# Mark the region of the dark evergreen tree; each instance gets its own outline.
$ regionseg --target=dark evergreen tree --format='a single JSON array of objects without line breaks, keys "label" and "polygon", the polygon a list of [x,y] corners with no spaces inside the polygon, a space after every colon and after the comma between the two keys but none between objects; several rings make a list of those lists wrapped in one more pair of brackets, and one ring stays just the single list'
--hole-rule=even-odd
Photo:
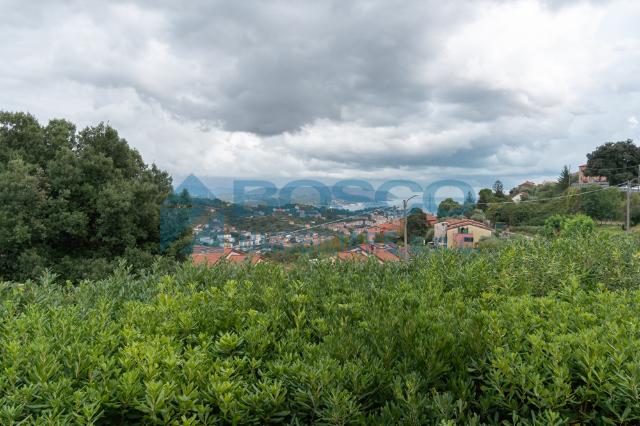
[{"label": "dark evergreen tree", "polygon": [[496,196],[499,197],[504,197],[504,188],[503,184],[500,180],[496,180],[493,186],[493,190]]},{"label": "dark evergreen tree", "polygon": [[425,238],[428,229],[428,225],[425,212],[419,208],[413,208],[410,212],[407,218],[407,235],[410,241],[416,238]]},{"label": "dark evergreen tree", "polygon": [[464,216],[466,217],[470,217],[473,213],[476,207],[474,194],[470,191],[466,194],[464,202],[462,207]]},{"label": "dark evergreen tree", "polygon": [[563,191],[567,189],[571,186],[571,174],[569,169],[567,165],[565,165],[562,170],[559,177],[558,178],[558,182],[559,188]]}]

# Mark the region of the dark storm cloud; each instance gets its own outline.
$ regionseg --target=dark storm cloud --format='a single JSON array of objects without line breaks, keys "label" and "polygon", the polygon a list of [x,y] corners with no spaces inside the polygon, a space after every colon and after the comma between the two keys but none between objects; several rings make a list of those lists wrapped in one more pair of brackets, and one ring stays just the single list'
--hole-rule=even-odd
[{"label": "dark storm cloud", "polygon": [[[417,66],[435,56],[441,46],[437,39],[445,28],[449,30],[468,13],[467,8],[442,7],[436,2],[406,2],[400,6],[385,2],[301,2],[292,9],[290,3],[237,2],[233,3],[214,2],[191,6],[190,11],[172,18],[172,46],[205,57],[214,52],[215,61],[205,63],[213,75],[220,64],[218,52],[229,67],[220,86],[200,88],[213,101],[209,108],[201,109],[197,103],[179,106],[180,113],[206,119],[221,120],[226,130],[271,135],[295,130],[318,119],[360,119],[371,125],[393,122],[415,111],[429,96],[432,87],[416,78]],[[378,113],[384,107],[386,114]],[[348,116],[353,112],[357,113],[356,117]]]},{"label": "dark storm cloud", "polygon": [[[474,8],[464,4],[443,5],[435,1],[418,1],[399,4],[366,1],[348,2],[296,2],[295,7],[289,2],[241,1],[190,1],[187,8],[177,2],[115,2],[116,11],[94,2],[53,2],[37,10],[13,4],[13,21],[19,22],[22,30],[42,26],[47,14],[60,19],[60,24],[96,29],[99,34],[110,38],[104,45],[86,46],[91,40],[73,40],[73,45],[56,44],[52,46],[52,72],[58,77],[101,87],[131,87],[142,97],[159,102],[164,108],[180,117],[223,125],[226,130],[272,135],[295,130],[318,119],[358,120],[371,125],[391,124],[416,112],[430,96],[433,87],[422,79],[423,67],[442,50],[441,38],[472,13]],[[148,84],[153,76],[141,74],[131,62],[142,61],[151,41],[163,44],[175,61],[182,61],[188,69],[164,77],[167,84]],[[124,19],[128,13],[158,19],[162,23],[152,31],[145,31],[144,21],[135,29],[135,17]]]},{"label": "dark storm cloud", "polygon": [[[75,47],[57,46],[52,66],[55,76],[101,87],[131,87],[143,98],[159,102],[167,110],[179,117],[222,125],[226,130],[271,135],[294,131],[319,119],[358,121],[371,126],[394,125],[409,117],[426,114],[423,108],[430,102],[450,102],[454,115],[471,120],[490,120],[504,113],[532,112],[519,94],[502,89],[489,89],[456,83],[452,76],[450,89],[429,81],[431,61],[442,51],[444,38],[477,12],[481,3],[425,1],[396,3],[386,1],[324,2],[276,2],[245,1],[241,2],[198,0],[184,6],[178,2],[160,1],[115,2],[131,12],[158,17],[165,24],[151,33],[118,22],[126,13],[106,12],[103,4],[88,2],[56,2],[48,5],[54,17],[56,10],[83,16],[79,24],[96,27],[111,37],[105,53],[95,52],[98,59]],[[198,75],[180,74],[180,68],[164,77],[167,84],[148,84],[153,77],[143,75],[125,61],[144,55],[150,39],[164,44],[177,61],[195,64]],[[15,3],[11,10],[21,10],[22,25],[40,25],[46,15],[47,7],[38,10]]]}]

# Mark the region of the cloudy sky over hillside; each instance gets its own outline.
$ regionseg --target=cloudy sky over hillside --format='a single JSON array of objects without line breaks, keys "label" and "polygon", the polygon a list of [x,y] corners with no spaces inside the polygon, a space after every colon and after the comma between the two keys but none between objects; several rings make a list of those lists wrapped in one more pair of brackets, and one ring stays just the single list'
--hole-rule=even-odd
[{"label": "cloudy sky over hillside", "polygon": [[563,164],[579,165],[593,148],[604,141],[640,137],[640,1],[534,1],[482,0],[393,2],[389,1],[193,1],[143,0],[135,2],[48,1],[0,0],[0,109],[30,111],[43,121],[56,117],[68,118],[81,126],[108,120],[145,157],[179,177],[193,172],[202,176],[281,177],[400,177],[426,181],[445,177],[464,178],[476,186],[499,177],[514,183],[521,178],[555,176]]}]

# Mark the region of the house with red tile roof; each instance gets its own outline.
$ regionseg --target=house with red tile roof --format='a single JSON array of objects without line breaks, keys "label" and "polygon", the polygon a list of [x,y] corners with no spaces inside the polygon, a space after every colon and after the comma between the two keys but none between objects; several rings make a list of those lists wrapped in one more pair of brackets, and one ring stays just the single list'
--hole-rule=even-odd
[{"label": "house with red tile roof", "polygon": [[203,245],[196,245],[198,244],[192,246],[192,253],[206,253],[219,252],[220,248],[219,247],[215,247]]},{"label": "house with red tile roof", "polygon": [[429,227],[433,227],[438,221],[438,217],[429,213],[425,213],[426,219],[426,221]]},{"label": "house with red tile roof", "polygon": [[338,260],[351,261],[364,261],[370,258],[374,259],[380,263],[400,261],[400,257],[392,252],[390,247],[384,244],[362,244],[357,247],[349,250],[339,252],[337,256]]},{"label": "house with red tile roof", "polygon": [[436,247],[459,248],[471,248],[476,247],[481,238],[488,238],[493,234],[494,230],[485,224],[474,220],[463,218],[448,218],[437,222],[434,226],[434,244]]},{"label": "house with red tile roof", "polygon": [[343,261],[366,261],[367,257],[366,255],[359,251],[342,251],[337,253],[337,259]]},{"label": "house with red tile roof", "polygon": [[256,264],[262,262],[263,259],[259,256],[250,254],[231,248],[226,248],[222,251],[202,253],[193,253],[190,258],[195,265],[199,265],[203,264],[207,266],[213,266],[222,261],[226,261],[234,263],[242,263],[247,262],[251,264]]},{"label": "house with red tile roof", "polygon": [[606,187],[608,186],[608,182],[607,177],[603,176],[587,176],[585,172],[586,172],[587,168],[587,164],[579,165],[578,176],[578,182],[572,186],[582,186],[597,185],[601,186]]},{"label": "house with red tile roof", "polygon": [[377,249],[372,252],[372,255],[376,257],[380,263],[391,262],[395,262],[400,261],[400,258],[396,255],[385,249]]},{"label": "house with red tile roof", "polygon": [[401,219],[399,219],[394,221],[386,223],[378,224],[367,228],[367,241],[372,242],[375,240],[375,236],[378,235],[396,237],[400,234],[403,227],[403,223]]}]

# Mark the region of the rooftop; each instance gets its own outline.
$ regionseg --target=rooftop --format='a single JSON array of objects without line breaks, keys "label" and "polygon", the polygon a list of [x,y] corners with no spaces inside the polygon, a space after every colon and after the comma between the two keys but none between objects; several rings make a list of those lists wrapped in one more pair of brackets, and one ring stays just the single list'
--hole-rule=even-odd
[{"label": "rooftop", "polygon": [[447,223],[447,230],[454,229],[464,226],[472,226],[489,230],[493,231],[493,229],[485,224],[471,219],[463,218],[448,218],[441,220],[437,223]]}]

